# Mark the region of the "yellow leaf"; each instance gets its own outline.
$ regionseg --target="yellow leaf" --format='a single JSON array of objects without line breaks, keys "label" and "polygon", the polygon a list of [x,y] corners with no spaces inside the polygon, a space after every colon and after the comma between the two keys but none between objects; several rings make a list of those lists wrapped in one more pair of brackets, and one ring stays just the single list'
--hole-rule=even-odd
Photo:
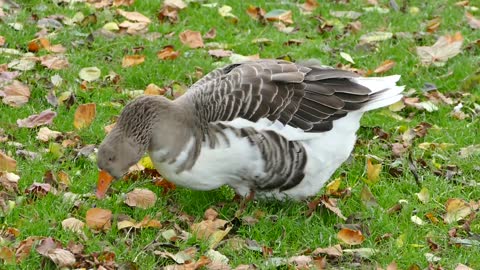
[{"label": "yellow leaf", "polygon": [[333,194],[338,191],[339,188],[341,184],[341,177],[339,177],[335,179],[326,186],[326,194],[329,195]]},{"label": "yellow leaf", "polygon": [[374,184],[378,182],[380,173],[382,168],[382,165],[380,164],[372,164],[371,159],[367,159],[367,180],[368,178],[367,184]]},{"label": "yellow leaf", "polygon": [[96,104],[94,103],[89,103],[87,104],[83,104],[79,105],[74,115],[74,127],[77,129],[81,129],[89,126],[93,121],[95,117],[96,113]]},{"label": "yellow leaf", "polygon": [[343,228],[338,232],[337,237],[340,240],[345,243],[349,245],[358,245],[362,243],[365,239],[361,231],[357,230],[352,230],[347,228]]},{"label": "yellow leaf", "polygon": [[457,221],[461,220],[469,215],[472,211],[471,207],[468,203],[461,199],[455,198],[450,198],[452,199],[448,199],[445,205],[446,209],[446,213],[444,217],[444,221],[449,224]]}]

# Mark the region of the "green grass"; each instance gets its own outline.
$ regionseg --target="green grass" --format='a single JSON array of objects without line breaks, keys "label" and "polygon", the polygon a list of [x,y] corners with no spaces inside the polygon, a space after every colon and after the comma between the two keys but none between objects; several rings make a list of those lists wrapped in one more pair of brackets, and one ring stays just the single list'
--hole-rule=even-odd
[{"label": "green grass", "polygon": [[[122,108],[111,103],[126,104],[130,99],[122,90],[144,89],[150,83],[165,87],[173,82],[189,85],[195,81],[194,74],[198,66],[206,73],[220,65],[228,63],[228,59],[217,60],[209,56],[206,49],[190,49],[179,41],[178,34],[187,29],[204,32],[215,26],[217,34],[213,41],[227,44],[230,50],[243,55],[259,54],[263,58],[275,58],[287,55],[294,60],[316,58],[328,65],[346,64],[338,52],[348,52],[357,63],[353,67],[371,71],[387,59],[392,59],[398,64],[384,75],[402,74],[401,83],[414,90],[414,96],[422,97],[422,88],[425,83],[434,83],[442,93],[468,94],[460,98],[466,108],[474,108],[474,103],[480,103],[480,89],[478,85],[460,92],[467,78],[480,70],[480,46],[472,45],[480,36],[479,30],[472,30],[465,21],[463,7],[454,6],[455,1],[443,1],[439,3],[411,0],[407,9],[416,6],[421,10],[415,14],[391,11],[387,14],[362,11],[366,1],[350,1],[349,5],[330,1],[323,3],[310,15],[301,15],[295,1],[220,1],[218,5],[229,4],[240,21],[234,25],[218,15],[217,8],[208,8],[194,2],[179,13],[180,21],[176,24],[158,22],[156,15],[161,5],[155,0],[139,0],[126,10],[140,12],[152,19],[149,32],[159,32],[165,36],[152,41],[136,36],[123,36],[110,40],[98,35],[89,45],[86,36],[110,21],[123,21],[112,9],[96,10],[82,3],[60,6],[46,0],[17,1],[22,7],[17,13],[3,19],[0,35],[6,38],[5,47],[18,49],[23,52],[38,30],[31,16],[42,18],[56,14],[72,17],[75,13],[96,14],[98,22],[84,26],[68,26],[56,31],[51,43],[66,46],[70,67],[59,71],[49,70],[37,64],[34,70],[23,72],[18,79],[30,87],[32,94],[28,104],[18,109],[0,103],[0,127],[11,137],[10,141],[22,143],[24,149],[41,153],[41,158],[34,160],[25,159],[15,154],[17,147],[7,143],[0,143],[0,149],[17,160],[20,191],[24,190],[34,182],[42,182],[42,176],[47,170],[68,172],[72,181],[69,191],[80,194],[92,192],[99,172],[93,159],[78,157],[73,149],[66,149],[63,158],[43,151],[49,145],[35,139],[38,129],[17,128],[16,120],[52,107],[46,101],[50,77],[58,73],[63,79],[63,84],[56,89],[57,94],[69,90],[74,92],[77,99],[72,107],[59,106],[55,110],[58,114],[50,128],[64,133],[73,131],[78,134],[82,145],[100,143],[105,135],[103,127],[112,123]],[[416,263],[423,269],[428,266],[424,253],[431,252],[442,259],[438,264],[452,270],[459,262],[480,269],[480,246],[457,246],[449,244],[448,230],[461,225],[427,222],[424,226],[415,225],[410,219],[413,214],[425,219],[425,214],[432,213],[440,220],[444,212],[444,204],[450,198],[460,198],[467,201],[480,199],[480,188],[461,184],[473,180],[480,184],[479,155],[462,160],[457,153],[463,147],[479,143],[480,122],[471,111],[464,110],[472,116],[460,121],[449,115],[454,105],[439,104],[439,111],[427,112],[406,107],[397,114],[409,120],[400,121],[389,116],[387,109],[370,112],[363,118],[352,160],[338,169],[335,177],[344,174],[343,187],[352,187],[352,196],[338,200],[344,216],[357,215],[362,218],[358,222],[367,227],[366,241],[359,247],[376,248],[377,254],[362,263],[368,269],[377,264],[384,267],[394,260],[403,270]],[[78,207],[62,201],[62,194],[36,198],[22,193],[23,200],[7,215],[0,218],[2,227],[15,227],[21,232],[15,242],[7,242],[1,245],[14,246],[29,236],[51,236],[66,245],[70,240],[83,243],[87,254],[104,250],[114,251],[118,264],[135,260],[141,270],[174,263],[142,250],[157,236],[157,230],[149,229],[128,233],[117,230],[115,220],[111,230],[97,235],[85,228],[88,240],[82,240],[75,234],[61,229],[61,221],[70,216],[84,220],[86,211],[94,206],[109,209],[116,215],[127,214],[139,221],[146,215],[157,216],[165,226],[162,230],[171,228],[179,218],[168,210],[173,204],[200,222],[206,209],[214,207],[223,219],[232,219],[239,205],[231,200],[231,191],[225,188],[207,193],[178,188],[165,197],[160,190],[145,179],[140,182],[119,182],[112,187],[118,192],[105,200],[88,197]],[[300,254],[306,250],[337,244],[337,226],[344,222],[326,209],[317,210],[312,217],[305,217],[306,204],[299,202],[260,202],[249,203],[243,216],[253,215],[259,210],[265,214],[256,225],[236,225],[233,236],[255,240],[261,245],[273,248],[273,257],[288,257]],[[422,204],[414,194],[420,191],[408,166],[407,157],[400,158],[404,173],[397,177],[390,175],[388,169],[393,160],[389,144],[402,134],[398,127],[412,128],[421,122],[427,122],[439,127],[430,129],[426,137],[417,139],[411,149],[416,160],[425,160],[427,168],[417,168],[424,187],[430,191],[430,203]],[[432,45],[439,36],[460,31],[465,40],[462,53],[449,60],[444,67],[427,67],[421,65],[415,51],[415,46]],[[250,4],[267,9],[292,9],[294,24],[299,30],[291,34],[281,33],[269,23],[264,25],[251,19],[245,12]],[[366,177],[364,157],[368,154],[384,158],[380,181],[370,188],[380,207],[366,208],[360,198],[360,192],[364,184],[361,179]],[[329,16],[329,10],[354,10],[364,13],[359,19],[363,28],[357,33],[346,33],[337,25],[331,32],[319,33],[317,15],[337,24],[347,25],[351,20]],[[131,208],[123,204],[121,194],[140,186],[153,190],[159,197],[156,207],[145,210]],[[122,77],[118,85],[97,81],[88,85],[93,89],[85,91],[80,88],[78,73],[80,68],[97,66],[105,77],[112,70]],[[366,51],[356,48],[360,35],[374,31],[406,32],[414,34],[414,38],[395,38],[380,42],[374,51]],[[263,268],[266,260],[260,252],[244,249],[236,250],[223,246],[217,249],[229,258],[232,268],[239,264],[254,263]],[[90,102],[97,103],[97,115],[92,125],[82,131],[74,131],[73,116],[77,105]],[[28,258],[15,265],[4,265],[1,269],[55,269],[53,262],[42,263],[41,255],[33,250]],[[147,61],[135,67],[121,68],[122,57],[133,53],[134,47],[142,47]],[[433,173],[434,164],[457,165],[462,174],[449,180]],[[177,59],[169,61],[157,60],[156,53],[167,45],[172,45],[182,53]],[[423,150],[417,147],[420,142],[452,143],[452,147],[445,150]],[[441,25],[435,34],[424,33],[426,21],[437,16],[441,17]],[[372,129],[376,125],[392,135],[387,143],[375,138]],[[208,247],[199,240],[192,239],[185,242],[179,241],[175,244],[181,249],[200,243],[201,253]],[[409,201],[398,214],[389,214],[385,211],[400,200]],[[346,254],[338,263],[340,267],[350,268],[354,258]],[[472,235],[480,235],[480,220],[476,217],[470,227]],[[427,236],[440,245],[440,251],[434,252],[428,248]],[[19,57],[0,53],[0,64],[7,63]],[[254,38],[267,38],[274,41],[268,45],[253,44]],[[283,46],[290,39],[305,39],[300,46]],[[18,32],[5,24],[14,22],[23,23],[24,29]],[[378,241],[383,234],[391,234],[390,238]],[[77,47],[71,45],[82,41],[85,45]],[[170,32],[176,32],[171,38],[164,37]],[[378,1],[387,7],[389,1]],[[48,54],[44,49],[36,55]],[[460,231],[459,237],[468,237]],[[474,15],[480,17],[477,10]]]}]

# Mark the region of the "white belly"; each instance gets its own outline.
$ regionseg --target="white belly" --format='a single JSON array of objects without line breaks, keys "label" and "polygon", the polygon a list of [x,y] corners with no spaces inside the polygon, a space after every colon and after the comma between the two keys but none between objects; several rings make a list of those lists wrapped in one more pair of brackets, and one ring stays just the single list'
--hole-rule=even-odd
[{"label": "white belly", "polygon": [[[171,164],[155,162],[155,160],[161,160],[162,151],[149,153],[156,168],[164,177],[178,185],[199,190],[209,190],[217,188],[223,185],[228,185],[234,188],[238,194],[245,196],[250,193],[250,183],[247,179],[264,174],[264,162],[258,149],[250,144],[249,139],[237,137],[233,132],[227,130],[226,135],[230,142],[229,144],[222,140],[212,150],[205,142],[199,156],[192,169],[177,174],[176,169],[186,158],[190,148],[193,143],[193,139],[179,156],[176,162]],[[296,200],[312,196],[319,192],[335,171],[348,157],[353,148],[356,138],[355,133],[359,127],[359,122],[362,112],[354,112],[334,122],[332,131],[320,133],[306,133],[299,129],[288,126],[284,126],[278,122],[273,123],[265,118],[255,123],[242,119],[237,119],[226,124],[237,128],[248,127],[253,127],[258,130],[274,130],[289,140],[301,141],[307,152],[307,163],[305,169],[305,176],[301,183],[291,189],[281,192],[277,189],[266,192],[256,192],[257,197],[273,197],[277,199],[291,198]]]}]

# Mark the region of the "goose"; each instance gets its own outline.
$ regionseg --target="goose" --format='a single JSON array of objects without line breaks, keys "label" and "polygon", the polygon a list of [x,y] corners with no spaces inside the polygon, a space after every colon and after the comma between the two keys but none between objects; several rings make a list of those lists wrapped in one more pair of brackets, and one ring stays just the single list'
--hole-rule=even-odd
[{"label": "goose", "polygon": [[103,197],[112,179],[120,178],[147,153],[158,172],[167,179],[177,185],[197,190],[212,190],[228,184],[237,194],[246,197],[301,200],[316,195],[342,163],[348,158],[354,147],[361,117],[365,112],[390,105],[401,99],[404,86],[397,86],[400,75],[381,77],[364,77],[352,72],[320,65],[317,61],[293,62],[283,60],[261,59],[232,64],[214,70],[193,84],[185,94],[174,100],[170,100],[162,96],[142,96],[128,103],[121,113],[114,127],[98,148],[97,163],[100,170],[111,177],[99,179],[97,186],[97,197]]}]

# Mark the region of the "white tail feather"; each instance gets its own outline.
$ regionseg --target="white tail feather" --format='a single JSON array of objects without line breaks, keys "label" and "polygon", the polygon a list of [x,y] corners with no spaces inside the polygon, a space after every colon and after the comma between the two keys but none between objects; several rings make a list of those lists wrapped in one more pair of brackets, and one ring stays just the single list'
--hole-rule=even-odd
[{"label": "white tail feather", "polygon": [[391,75],[393,76],[381,77],[369,77],[351,78],[352,81],[368,88],[372,91],[372,99],[365,105],[367,106],[362,107],[361,111],[368,111],[387,106],[392,104],[398,101],[403,97],[402,93],[405,87],[406,86],[397,86],[396,83],[400,78],[400,75]]}]

